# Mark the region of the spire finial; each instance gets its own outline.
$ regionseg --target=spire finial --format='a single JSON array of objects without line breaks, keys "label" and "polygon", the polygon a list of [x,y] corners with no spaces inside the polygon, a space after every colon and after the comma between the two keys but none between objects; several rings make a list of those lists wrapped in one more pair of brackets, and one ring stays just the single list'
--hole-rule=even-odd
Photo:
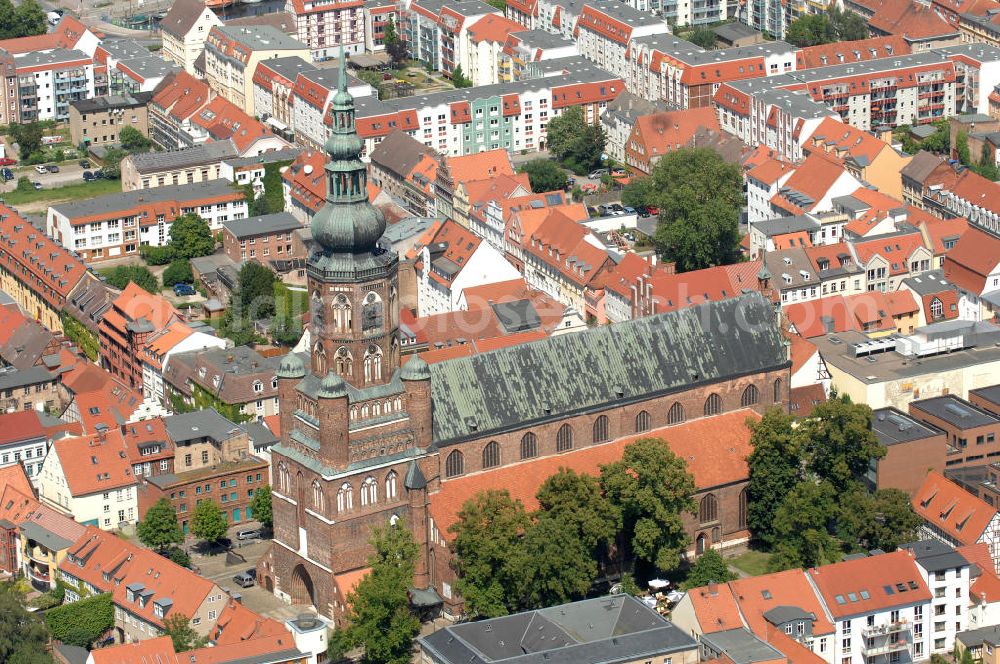
[{"label": "spire finial", "polygon": [[338,87],[340,92],[346,92],[347,88],[346,82],[346,61],[344,45],[341,43],[339,58],[340,58],[339,71],[339,78]]}]

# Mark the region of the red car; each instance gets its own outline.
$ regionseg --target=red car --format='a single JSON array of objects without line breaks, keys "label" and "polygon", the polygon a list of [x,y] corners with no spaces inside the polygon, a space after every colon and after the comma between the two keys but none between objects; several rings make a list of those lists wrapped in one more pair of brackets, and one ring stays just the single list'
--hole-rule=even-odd
[{"label": "red car", "polygon": [[650,215],[652,216],[656,216],[660,213],[658,207],[652,206],[647,206],[647,210]]},{"label": "red car", "polygon": [[0,166],[8,166],[15,165],[17,162],[17,160],[10,158],[3,157],[5,158],[0,158]]}]

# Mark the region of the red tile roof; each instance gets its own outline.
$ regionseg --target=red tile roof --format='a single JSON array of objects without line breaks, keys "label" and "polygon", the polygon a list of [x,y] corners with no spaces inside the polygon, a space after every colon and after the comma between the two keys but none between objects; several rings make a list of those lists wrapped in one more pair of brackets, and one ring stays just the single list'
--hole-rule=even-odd
[{"label": "red tile roof", "polygon": [[[931,595],[909,551],[898,551],[840,562],[808,570],[808,574],[820,593],[828,609],[835,619],[843,617],[886,610],[898,606],[930,601]],[[891,594],[886,590],[887,586],[893,589]]]},{"label": "red tile roof", "polygon": [[29,223],[10,207],[0,204],[0,262],[14,266],[19,275],[18,281],[52,307],[61,310],[69,295],[85,276],[87,269],[83,261],[73,256],[59,244]]},{"label": "red tile roof", "polygon": [[773,185],[778,182],[781,177],[792,172],[794,168],[793,164],[774,158],[768,158],[751,167],[747,172],[747,176],[767,185]]},{"label": "red tile roof", "polygon": [[95,365],[82,361],[63,374],[62,383],[74,397],[85,433],[94,433],[100,423],[113,429],[128,419],[141,403],[141,396],[117,381],[106,371]]},{"label": "red tile roof", "polygon": [[795,215],[810,211],[824,196],[845,171],[844,166],[833,158],[823,153],[813,152],[800,164],[786,181],[783,186],[810,197],[815,203],[807,208],[801,208],[779,193],[771,199],[773,203]]},{"label": "red tile roof", "polygon": [[[949,219],[941,219],[928,215],[919,222],[918,227],[925,236],[925,243],[929,245],[935,256],[943,256],[948,250],[945,246],[945,240],[959,239],[968,229],[970,225],[965,218],[961,217]],[[913,219],[908,217],[912,224]]]},{"label": "red tile roof", "polygon": [[867,159],[869,163],[875,160],[883,150],[892,150],[889,145],[869,133],[846,124],[838,119],[827,117],[819,124],[804,146],[806,152],[821,151],[840,160],[849,156],[857,160],[861,158]]},{"label": "red tile roof", "polygon": [[230,598],[223,609],[218,614],[218,619],[209,633],[210,641],[216,646],[245,642],[249,640],[273,636],[280,636],[291,637],[290,632],[283,624],[273,619],[262,616]]},{"label": "red tile roof", "polygon": [[910,259],[917,250],[924,247],[923,236],[917,232],[886,237],[877,237],[867,240],[861,240],[853,242],[853,248],[861,266],[867,266],[876,255],[881,256],[889,265],[889,275],[896,276],[909,272],[909,265]]},{"label": "red tile roof", "polygon": [[109,490],[135,485],[136,481],[131,470],[131,464],[118,429],[112,429],[105,434],[95,434],[91,436],[66,438],[54,441],[52,449],[56,452],[70,492],[75,498]]},{"label": "red tile roof", "polygon": [[163,109],[173,118],[180,121],[186,120],[208,103],[210,96],[210,90],[207,83],[184,71],[167,75],[156,88],[151,103]]},{"label": "red tile roof", "polygon": [[308,210],[316,212],[324,205],[327,188],[325,172],[326,155],[320,151],[303,151],[282,174],[283,181],[288,185],[291,198]]},{"label": "red tile roof", "polygon": [[834,626],[826,617],[822,604],[809,584],[805,571],[798,569],[785,571],[732,581],[729,585],[750,628],[756,635],[763,635],[773,630],[764,617],[765,613],[779,606],[796,606],[816,616],[813,626],[813,635],[825,635],[834,633]]},{"label": "red tile roof", "polygon": [[252,117],[224,97],[218,96],[194,116],[193,122],[206,130],[214,140],[231,140],[239,152],[243,154],[257,141],[274,135],[268,126]]},{"label": "red tile roof", "polygon": [[968,561],[977,565],[980,569],[993,570],[994,565],[987,543],[977,543],[973,544],[956,547],[956,551],[964,557]]},{"label": "red tile roof", "polygon": [[[16,491],[23,495],[26,498],[34,500],[34,489],[22,465],[18,463],[14,463],[7,466],[0,467],[0,486]],[[1,511],[5,508],[0,504],[0,518],[7,518],[12,520]]]},{"label": "red tile roof", "polygon": [[964,290],[979,294],[987,290],[986,279],[1000,264],[1000,239],[974,225],[970,225],[954,247],[946,253],[943,272],[944,278]]},{"label": "red tile roof", "polygon": [[565,215],[559,208],[553,208],[545,219],[529,237],[524,247],[525,251],[533,255],[539,260],[559,272],[570,281],[582,286],[590,284],[611,261],[606,249],[595,244],[588,229]]},{"label": "red tile roof", "polygon": [[968,492],[936,471],[930,471],[920,489],[912,499],[913,508],[925,521],[946,534],[955,541],[965,545],[977,543],[984,534],[987,527],[997,515],[997,509]]},{"label": "red tile roof", "polygon": [[22,54],[37,51],[45,51],[59,48],[66,49],[75,49],[82,36],[89,30],[89,29],[76,18],[67,14],[62,18],[53,31],[39,35],[9,39],[0,41],[0,48],[11,54]]},{"label": "red tile roof", "polygon": [[488,14],[472,24],[467,28],[469,38],[476,44],[485,41],[497,43],[504,43],[510,33],[524,31],[524,26],[499,14]]},{"label": "red tile roof", "polygon": [[0,446],[25,441],[36,438],[41,438],[45,436],[45,432],[37,412],[33,410],[19,411],[0,415]]},{"label": "red tile roof", "polygon": [[713,587],[707,586],[691,590],[688,594],[700,626],[704,633],[712,633],[744,627],[744,623],[737,603],[728,584],[721,584]]},{"label": "red tile roof", "polygon": [[488,179],[500,175],[513,176],[515,173],[509,152],[505,149],[497,149],[463,156],[449,157],[445,161],[450,174],[456,185],[460,182]]},{"label": "red tile roof", "polygon": [[816,382],[815,384],[791,388],[789,394],[789,411],[792,416],[797,417],[809,417],[816,406],[827,400],[826,394],[822,384]]},{"label": "red tile roof", "polygon": [[177,664],[180,660],[175,653],[171,636],[161,636],[141,641],[121,644],[106,648],[99,648],[92,651],[89,656],[93,664]]},{"label": "red tile roof", "polygon": [[686,146],[699,129],[710,129],[716,131],[721,131],[716,110],[711,107],[703,107],[644,115],[637,118],[630,137],[626,145],[626,152],[630,162],[648,173],[655,159]]},{"label": "red tile roof", "polygon": [[[914,3],[907,0],[886,0],[869,20],[870,27],[878,32],[895,35],[900,35],[911,40],[916,40],[955,34],[959,31],[931,8]],[[970,11],[968,8],[961,11]]]},{"label": "red tile roof", "polygon": [[801,48],[796,52],[797,69],[801,70],[838,64],[864,61],[873,59],[897,56],[911,53],[911,49],[908,43],[900,36],[882,36],[853,41],[847,41]]},{"label": "red tile roof", "polygon": [[695,419],[684,423],[622,438],[614,442],[586,447],[562,454],[538,458],[497,468],[487,473],[478,473],[442,482],[440,491],[432,495],[430,511],[440,531],[445,534],[449,526],[457,520],[457,515],[466,501],[485,489],[506,489],[530,511],[537,508],[536,493],[542,482],[561,468],[569,468],[579,473],[597,475],[601,466],[621,459],[625,447],[639,438],[662,438],[675,454],[685,461],[699,490],[747,480],[749,473],[746,458],[751,450],[747,419],[760,419],[754,411],[742,409],[712,417]]}]

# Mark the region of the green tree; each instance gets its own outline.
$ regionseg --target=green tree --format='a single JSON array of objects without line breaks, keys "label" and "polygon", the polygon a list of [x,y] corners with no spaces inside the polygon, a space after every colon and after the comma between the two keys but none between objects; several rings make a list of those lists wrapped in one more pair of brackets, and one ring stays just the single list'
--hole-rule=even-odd
[{"label": "green tree", "polygon": [[170,225],[170,245],[177,260],[186,260],[212,254],[215,249],[215,241],[207,222],[193,212],[176,217]]},{"label": "green tree", "polygon": [[349,608],[345,617],[348,627],[335,631],[330,646],[330,659],[335,660],[348,650],[359,647],[365,650],[361,661],[367,664],[408,664],[412,658],[412,643],[420,628],[420,621],[410,612],[408,588],[412,582],[415,564],[419,551],[409,528],[401,522],[381,528],[373,528],[370,542],[374,550],[368,561],[370,571],[347,598]]},{"label": "green tree", "polygon": [[836,41],[853,41],[866,39],[870,36],[868,26],[865,20],[859,15],[851,11],[844,10],[834,4],[828,11],[829,20],[836,37]]},{"label": "green tree", "polygon": [[965,130],[961,129],[956,133],[955,149],[956,157],[962,164],[968,166],[972,163],[971,158],[970,149],[968,141],[968,136]]},{"label": "green tree", "polygon": [[274,288],[276,280],[275,274],[268,268],[254,261],[249,261],[242,266],[239,275],[237,292],[240,309],[239,315],[248,320],[253,320],[261,318],[269,318],[275,314]]},{"label": "green tree", "polygon": [[598,574],[598,566],[593,554],[593,549],[586,546],[573,522],[568,519],[542,513],[537,522],[526,531],[522,544],[520,566],[524,570],[521,580],[523,608],[543,608],[583,598],[590,589]]},{"label": "green tree", "polygon": [[153,146],[152,141],[136,128],[130,125],[127,125],[119,131],[119,143],[122,149],[130,153],[149,151]]},{"label": "green tree", "polygon": [[838,495],[847,491],[862,480],[872,460],[882,458],[885,454],[885,448],[879,444],[871,427],[871,409],[865,404],[853,404],[847,397],[837,397],[822,403],[815,407],[810,418],[803,421],[796,432],[800,438],[807,463],[807,469],[821,479],[828,480]]},{"label": "green tree", "polygon": [[144,517],[137,527],[137,534],[140,541],[148,547],[156,549],[163,549],[172,544],[181,544],[184,540],[184,535],[178,522],[175,509],[167,498],[161,498],[148,509]]},{"label": "green tree", "polygon": [[393,66],[398,66],[406,61],[409,56],[406,45],[398,36],[394,20],[391,17],[384,31],[384,41],[387,52],[391,60]]},{"label": "green tree", "polygon": [[457,88],[465,88],[472,87],[473,83],[470,79],[465,76],[462,70],[461,65],[457,65],[452,73],[452,83]]},{"label": "green tree", "polygon": [[202,500],[195,508],[191,522],[191,532],[194,536],[211,543],[217,542],[225,536],[228,526],[227,522],[219,506],[213,500]]},{"label": "green tree", "polygon": [[112,628],[114,623],[114,612],[111,593],[105,593],[85,598],[72,603],[53,608],[46,613],[45,619],[49,632],[53,638],[68,644],[86,648]]},{"label": "green tree", "polygon": [[137,265],[120,265],[103,272],[106,277],[109,284],[119,289],[123,289],[127,287],[130,282],[134,282],[143,289],[151,293],[158,293],[160,289],[160,285],[158,280],[147,267]]},{"label": "green tree", "polygon": [[30,178],[25,176],[18,177],[18,179],[16,187],[16,191],[20,193],[29,193],[34,191],[34,187],[33,183]]},{"label": "green tree", "polygon": [[617,509],[604,495],[598,479],[590,475],[577,473],[571,469],[561,467],[555,474],[548,477],[541,485],[536,495],[540,507],[539,512],[540,517],[556,519],[569,525],[586,548],[592,551],[597,547],[612,541],[620,526],[621,515]]},{"label": "green tree", "polygon": [[714,49],[716,44],[716,36],[712,29],[706,26],[700,26],[684,36],[686,40],[702,48],[709,50]]},{"label": "green tree", "polygon": [[[172,613],[164,619],[164,635],[171,637],[174,650],[179,653],[201,648],[207,645],[208,640],[207,636],[199,636],[190,624],[190,618],[182,613]],[[211,501],[203,501],[203,504]]]},{"label": "green tree", "polygon": [[180,283],[193,284],[194,280],[193,272],[189,261],[183,259],[172,261],[162,275],[162,280],[165,287],[171,287],[176,284]]},{"label": "green tree", "polygon": [[686,590],[703,586],[713,582],[722,584],[738,577],[729,569],[727,564],[720,554],[712,548],[701,555],[690,569],[682,587]]},{"label": "green tree", "polygon": [[51,664],[51,659],[47,652],[48,640],[48,633],[44,623],[37,614],[28,612],[24,607],[23,600],[13,582],[0,583],[0,662],[12,664]]},{"label": "green tree", "polygon": [[738,167],[724,161],[718,153],[706,148],[676,150],[662,157],[655,165],[651,175],[655,197],[653,201],[660,209],[660,221],[654,238],[658,253],[665,259],[675,262],[678,270],[682,272],[735,262],[739,256],[739,213],[744,201],[742,177]]},{"label": "green tree", "polygon": [[172,547],[169,551],[169,559],[176,564],[189,569],[191,565],[191,560],[190,556],[183,548],[177,547]]},{"label": "green tree", "polygon": [[127,152],[119,148],[110,148],[106,150],[101,169],[106,178],[112,179],[116,179],[120,178],[121,172],[120,164],[122,159],[127,156]]},{"label": "green tree", "polygon": [[548,149],[563,165],[578,174],[584,175],[600,164],[606,143],[606,135],[601,127],[587,122],[581,107],[575,106],[567,110],[561,115],[550,120],[547,126]]},{"label": "green tree", "polygon": [[287,346],[293,346],[302,338],[303,330],[301,323],[297,320],[286,316],[274,317],[270,333],[272,340],[277,344]]},{"label": "green tree", "polygon": [[529,519],[520,500],[513,500],[507,490],[489,490],[479,493],[463,505],[456,521],[448,530],[455,535],[452,547],[454,557],[452,564],[458,576],[456,588],[465,600],[466,608],[471,615],[484,618],[501,616],[519,610],[523,576],[520,567],[521,546],[520,539],[529,526]]},{"label": "green tree", "polygon": [[7,39],[11,38],[15,21],[14,17],[15,9],[11,0],[0,0],[0,39]]},{"label": "green tree", "polygon": [[1000,172],[994,160],[994,152],[989,141],[984,140],[979,163],[972,167],[978,174],[992,181],[1000,180]]},{"label": "green tree", "polygon": [[681,514],[685,512],[692,513],[696,507],[692,497],[695,492],[695,484],[684,460],[676,456],[663,440],[656,438],[641,438],[625,447],[622,459],[601,467],[601,484],[607,497],[622,512],[624,532],[631,535],[630,545],[637,558],[653,564],[657,569],[666,572],[676,568],[689,541]]},{"label": "green tree", "polygon": [[488,4],[504,12],[505,12],[506,8],[506,0],[488,0]]},{"label": "green tree", "polygon": [[223,314],[220,330],[223,336],[231,340],[237,346],[247,345],[255,341],[258,337],[254,327],[253,321],[237,315],[233,307],[229,307]]},{"label": "green tree", "polygon": [[749,470],[749,480],[747,488],[747,524],[754,537],[768,545],[775,544],[774,521],[775,515],[783,500],[800,480],[800,444],[792,429],[794,418],[775,408],[770,410],[758,421],[747,420],[751,430],[751,445],[753,450],[747,459]]},{"label": "green tree", "polygon": [[168,244],[163,246],[145,245],[140,245],[140,256],[150,265],[167,265],[175,260],[173,247]]},{"label": "green tree", "polygon": [[785,498],[775,515],[774,526],[775,535],[778,542],[771,563],[774,570],[821,565],[838,560],[841,552],[840,542],[830,533],[830,528],[837,513],[836,491],[832,484],[826,481],[818,482],[807,480],[799,483]]},{"label": "green tree", "polygon": [[252,497],[249,505],[253,518],[262,524],[269,528],[273,525],[272,498],[271,485],[266,485],[257,489]]},{"label": "green tree", "polygon": [[25,37],[45,34],[48,28],[45,11],[41,7],[36,0],[23,0],[16,8],[14,14],[14,24],[12,37]]},{"label": "green tree", "polygon": [[17,144],[20,157],[22,161],[26,160],[31,156],[42,151],[42,145],[43,127],[38,121],[25,124],[12,124],[7,131],[13,141]]},{"label": "green tree", "polygon": [[909,496],[904,492],[897,489],[881,489],[871,493],[860,486],[839,496],[837,533],[847,550],[865,550],[880,549],[884,551],[894,551],[902,544],[916,540],[922,520],[914,511]]},{"label": "green tree", "polygon": [[789,24],[786,33],[786,41],[798,47],[806,47],[829,43],[836,41],[836,34],[828,17],[820,14],[806,14],[796,19]]},{"label": "green tree", "polygon": [[656,205],[656,201],[658,197],[653,179],[648,176],[638,176],[632,178],[622,191],[622,205],[633,207]]},{"label": "green tree", "polygon": [[565,187],[567,180],[566,174],[560,166],[551,160],[543,158],[539,158],[529,161],[518,168],[519,172],[527,173],[532,191],[538,193],[560,190]]}]

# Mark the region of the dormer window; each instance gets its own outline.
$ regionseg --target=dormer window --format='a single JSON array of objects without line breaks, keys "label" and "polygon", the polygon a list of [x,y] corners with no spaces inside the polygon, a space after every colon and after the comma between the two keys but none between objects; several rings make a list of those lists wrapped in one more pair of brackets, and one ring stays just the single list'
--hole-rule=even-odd
[{"label": "dormer window", "polygon": [[255,393],[259,393],[263,391],[263,383],[259,380],[258,380],[253,383],[253,390]]}]

